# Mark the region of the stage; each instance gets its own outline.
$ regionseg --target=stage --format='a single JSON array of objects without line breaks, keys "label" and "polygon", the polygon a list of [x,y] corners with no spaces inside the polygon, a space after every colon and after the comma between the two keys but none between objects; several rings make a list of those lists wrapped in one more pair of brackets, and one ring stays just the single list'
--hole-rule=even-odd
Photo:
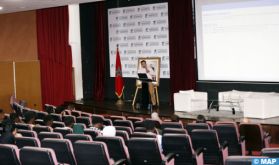
[{"label": "stage", "polygon": [[[184,112],[178,112],[174,113],[177,114],[185,124],[191,122],[195,120],[198,114],[201,114],[205,116],[207,120],[215,122],[218,121],[234,121],[238,123],[245,122],[258,123],[262,124],[265,131],[270,133],[272,137],[272,142],[279,144],[279,117],[265,119],[263,120],[260,119],[246,118],[243,117],[243,113],[237,111],[234,116],[231,111],[216,111],[216,109],[211,109],[210,112],[207,110],[203,110],[190,113]],[[137,109],[132,106],[132,101],[125,101],[123,105],[116,105],[116,101],[109,100],[100,102],[96,101],[83,101],[77,100],[79,101],[67,102],[64,104],[74,104],[77,110],[79,110],[95,114],[110,115],[133,116],[139,117],[150,118],[151,112],[150,110],[142,109]],[[160,103],[158,108],[151,110],[158,112],[162,120],[169,119],[174,112],[173,107],[168,104],[170,103]]]}]

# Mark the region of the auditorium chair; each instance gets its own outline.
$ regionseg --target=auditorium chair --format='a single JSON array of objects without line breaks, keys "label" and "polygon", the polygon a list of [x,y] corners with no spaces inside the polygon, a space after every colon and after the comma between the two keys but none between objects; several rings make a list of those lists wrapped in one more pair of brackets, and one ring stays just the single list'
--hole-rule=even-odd
[{"label": "auditorium chair", "polygon": [[52,113],[50,114],[52,117],[54,122],[55,121],[62,122],[62,118],[61,114],[59,114]]},{"label": "auditorium chair", "polygon": [[[105,119],[103,115],[92,114],[91,119],[92,124],[96,118],[97,120],[100,119],[104,121]],[[105,123],[102,124],[107,125]]]},{"label": "auditorium chair", "polygon": [[45,138],[47,139],[42,140],[41,145],[41,147],[48,148],[49,148],[53,149],[56,155],[58,162],[63,163],[65,163],[71,165],[77,165],[73,151],[73,147],[71,141],[67,139],[51,139]]},{"label": "auditorium chair", "polygon": [[36,119],[40,119],[43,120],[45,116],[49,115],[48,114],[47,112],[37,111],[36,112]]},{"label": "auditorium chair", "polygon": [[98,136],[99,136],[98,132],[89,128],[90,129],[84,129],[84,134],[91,136],[91,137],[93,140]]},{"label": "auditorium chair", "polygon": [[139,127],[144,127],[144,126],[143,122],[145,121],[135,121],[134,124],[134,128]]},{"label": "auditorium chair", "polygon": [[110,119],[104,119],[103,122],[104,125],[107,126],[113,126],[112,120]]},{"label": "auditorium chair", "polygon": [[136,127],[134,130],[134,132],[147,132],[146,128],[144,127]]},{"label": "auditorium chair", "polygon": [[229,143],[228,144],[228,153],[230,156],[233,155],[245,155],[245,141],[244,137],[240,137],[236,123],[232,122],[233,123],[228,123],[224,124],[220,123],[216,123],[216,125],[212,128],[217,131],[218,137],[221,144],[225,142]]},{"label": "auditorium chair", "polygon": [[65,126],[64,122],[54,121],[53,120],[52,128],[62,127],[66,127]]},{"label": "auditorium chair", "polygon": [[63,123],[65,120],[65,118],[72,118],[74,122],[75,121],[76,123],[76,117],[72,115],[63,115],[62,118]]},{"label": "auditorium chair", "polygon": [[93,115],[91,113],[83,112],[81,112],[80,115],[80,117],[89,117],[89,118]]},{"label": "auditorium chair", "polygon": [[38,138],[28,137],[17,137],[15,138],[16,144],[19,149],[24,147],[27,146],[36,147],[40,147],[40,142]]},{"label": "auditorium chair", "polygon": [[33,137],[37,138],[37,133],[35,131],[27,130],[19,130],[16,132],[20,134],[24,137]]},{"label": "auditorium chair", "polygon": [[52,132],[53,129],[51,127],[47,126],[45,126],[35,125],[33,128],[34,131],[37,132],[38,135],[40,132]]},{"label": "auditorium chair", "polygon": [[186,130],[181,128],[166,128],[162,130],[162,134],[164,134],[162,135],[170,133],[171,134],[188,134]]},{"label": "auditorium chair", "polygon": [[265,148],[261,150],[261,155],[264,156],[272,158],[279,158],[279,148]]},{"label": "auditorium chair", "polygon": [[129,139],[129,136],[127,132],[125,131],[120,130],[116,130],[116,136],[121,137],[122,137],[125,143],[126,145]]},{"label": "auditorium chair", "polygon": [[80,117],[81,115],[81,111],[76,110],[72,110],[71,115],[72,115],[76,117]]},{"label": "auditorium chair", "polygon": [[67,115],[71,115],[71,110],[66,109],[62,112],[64,112],[64,115],[62,117]]},{"label": "auditorium chair", "polygon": [[50,114],[51,113],[55,113],[56,107],[54,106],[49,104],[45,104],[44,107],[45,111],[49,113]]},{"label": "auditorium chair", "polygon": [[164,134],[162,138],[162,146],[164,154],[166,155],[170,153],[174,153],[175,155],[175,165],[203,165],[203,152],[202,154],[203,148],[199,148],[195,151],[193,148],[190,136],[185,134]]},{"label": "auditorium chair", "polygon": [[141,117],[134,117],[130,116],[126,118],[128,119],[127,120],[133,121],[132,122],[133,124],[138,121],[143,121],[143,118]]},{"label": "auditorium chair", "polygon": [[105,117],[111,119],[112,121],[117,120],[126,120],[126,117],[124,116],[110,115],[112,116]]},{"label": "auditorium chair", "polygon": [[115,126],[116,130],[122,130],[127,132],[129,136],[133,133],[132,129],[129,127],[119,126]]},{"label": "auditorium chair", "polygon": [[46,138],[63,139],[63,137],[61,133],[55,132],[40,132],[38,135],[39,140],[41,141]]},{"label": "auditorium chair", "polygon": [[128,148],[127,148],[125,143],[122,137],[112,137],[98,136],[95,141],[97,141],[104,142],[107,146],[110,157],[114,160],[118,160],[125,159],[127,164],[129,164],[129,157]]},{"label": "auditorium chair", "polygon": [[128,120],[117,120],[119,119],[113,121],[113,126],[120,126],[129,127],[133,130],[131,131],[134,131],[134,127],[132,122]]},{"label": "auditorium chair", "polygon": [[190,136],[192,132],[192,131],[196,129],[208,129],[209,131],[210,128],[208,124],[206,123],[188,123],[185,127],[187,131],[189,134]]},{"label": "auditorium chair", "polygon": [[77,117],[76,119],[76,123],[80,123],[85,124],[87,128],[91,126],[91,121],[90,117]]},{"label": "auditorium chair", "polygon": [[1,165],[21,165],[20,161],[19,160],[19,150],[17,146],[8,144],[0,144],[0,159]]},{"label": "auditorium chair", "polygon": [[32,129],[31,125],[22,123],[17,123],[15,124],[17,129],[28,130],[32,130]]},{"label": "auditorium chair", "polygon": [[44,121],[41,119],[36,119],[35,122],[36,125],[42,125],[43,126],[44,125]]},{"label": "auditorium chair", "polygon": [[82,134],[68,134],[63,138],[68,139],[73,143],[74,143],[79,140],[88,141],[92,141],[92,139],[90,135]]},{"label": "auditorium chair", "polygon": [[197,130],[193,130],[191,134],[192,143],[195,150],[200,149],[198,148],[203,148],[203,152],[204,162],[206,164],[223,165],[226,158],[228,154],[228,148],[226,143],[220,144],[218,138],[217,133],[215,130],[201,129],[195,129]]},{"label": "auditorium chair", "polygon": [[65,127],[63,128],[58,128],[60,127],[53,129],[53,132],[58,132],[62,134],[64,138],[67,134],[69,134],[73,133],[73,129]]},{"label": "auditorium chair", "polygon": [[267,157],[255,156],[228,156],[226,160],[225,161],[225,165],[251,165],[253,160],[254,159],[265,158]]},{"label": "auditorium chair", "polygon": [[27,147],[25,147],[19,150],[21,151],[19,152],[21,165],[60,165],[58,164],[56,156],[53,150],[49,148],[28,147]]},{"label": "auditorium chair", "polygon": [[181,122],[162,122],[161,125],[161,130],[164,130],[166,128],[183,128],[183,126]]},{"label": "auditorium chair", "polygon": [[135,133],[131,134],[131,138],[156,138],[156,134],[152,134],[144,132],[133,132]]},{"label": "auditorium chair", "polygon": [[162,164],[169,165],[173,165],[174,163],[174,158],[175,154],[173,153],[169,153],[168,155],[164,156],[161,152],[156,138],[131,138],[128,142],[128,148],[132,165],[145,165],[143,164],[152,165],[164,165]]},{"label": "auditorium chair", "polygon": [[153,119],[148,118],[144,120],[143,123],[143,127],[145,122],[150,122],[154,123],[155,127],[159,129],[161,129],[161,121]]},{"label": "auditorium chair", "polygon": [[125,160],[124,159],[118,160],[114,160],[117,162],[115,162],[111,159],[110,158],[107,148],[106,144],[102,142],[84,141],[78,141],[73,145],[74,147],[74,151],[77,163],[77,164],[82,165],[90,165],[94,164],[99,165],[116,165],[125,164]]},{"label": "auditorium chair", "polygon": [[245,137],[245,145],[249,155],[253,154],[252,153],[252,151],[260,151],[264,148],[268,148],[269,146],[269,142],[271,137],[266,133],[264,133],[264,132],[261,125],[260,124],[248,123],[241,123],[239,127],[240,131],[240,135]]}]

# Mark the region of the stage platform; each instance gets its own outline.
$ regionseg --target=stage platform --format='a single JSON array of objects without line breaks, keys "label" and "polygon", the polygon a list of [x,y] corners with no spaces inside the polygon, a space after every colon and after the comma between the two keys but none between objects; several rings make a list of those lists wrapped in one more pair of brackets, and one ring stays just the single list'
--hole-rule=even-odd
[{"label": "stage platform", "polygon": [[[195,120],[198,114],[201,114],[205,116],[207,120],[215,122],[218,121],[234,121],[238,123],[245,122],[258,123],[262,124],[265,131],[270,133],[272,137],[272,142],[279,144],[279,117],[272,118],[266,119],[260,120],[262,119],[244,118],[242,112],[238,112],[234,115],[229,111],[216,111],[216,109],[211,109],[210,112],[206,110],[197,111],[192,113],[182,112],[178,112],[174,113],[177,114],[185,124],[191,122]],[[112,115],[133,116],[137,116],[146,118],[150,118],[151,112],[150,110],[142,109],[137,109],[132,106],[132,101],[125,101],[123,105],[116,105],[116,101],[111,101],[111,100],[99,102],[95,101],[82,101],[79,100],[71,102],[66,102],[66,104],[70,104],[70,103],[75,105],[76,109],[86,112],[94,113],[95,114]],[[167,103],[160,103],[159,107],[152,110],[158,112],[162,120],[169,119],[174,112],[173,108]]]}]

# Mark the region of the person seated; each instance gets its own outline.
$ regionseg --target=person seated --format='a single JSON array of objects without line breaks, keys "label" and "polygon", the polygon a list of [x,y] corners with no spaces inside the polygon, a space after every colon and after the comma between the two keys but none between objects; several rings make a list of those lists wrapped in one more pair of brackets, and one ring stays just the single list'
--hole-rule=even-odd
[{"label": "person seated", "polygon": [[198,115],[196,121],[196,123],[206,123],[206,120],[204,115]]},{"label": "person seated", "polygon": [[104,122],[102,118],[94,118],[92,121],[92,127],[89,127],[95,131],[100,135],[102,135],[102,131],[104,126],[103,123]]},{"label": "person seated", "polygon": [[61,114],[64,116],[65,115],[71,115],[71,112],[76,109],[75,108],[74,104],[69,104],[66,109],[63,110]]},{"label": "person seated", "polygon": [[22,123],[22,120],[21,119],[17,113],[11,113],[9,117],[12,122],[15,123]]},{"label": "person seated", "polygon": [[158,143],[160,151],[162,152],[163,151],[162,146],[162,135],[158,134],[158,131],[156,130],[155,123],[151,121],[147,121],[149,120],[143,122],[145,129],[146,127],[146,132],[149,134],[155,134],[157,138]]},{"label": "person seated", "polygon": [[34,127],[35,125],[36,113],[31,111],[29,111],[25,113],[24,116],[25,119],[24,120],[25,123],[31,125],[31,127]]},{"label": "person seated", "polygon": [[104,126],[103,132],[102,130],[103,136],[115,137],[116,135],[116,128],[113,126],[106,126],[105,128]]},{"label": "person seated", "polygon": [[73,118],[71,117],[67,117],[64,119],[65,127],[67,128],[71,128],[72,129],[75,122]]},{"label": "person seated", "polygon": [[15,137],[22,137],[20,136],[22,135],[17,133],[17,129],[14,123],[9,119],[8,119],[4,121],[3,122],[3,133],[1,137],[0,138],[0,143],[3,144],[15,144]]},{"label": "person seated", "polygon": [[180,119],[178,115],[174,114],[171,116],[171,122],[180,122]]},{"label": "person seated", "polygon": [[53,121],[54,121],[52,116],[50,115],[48,115],[44,117],[43,120],[45,126],[47,126],[52,127],[53,123]]},{"label": "person seated", "polygon": [[159,114],[155,111],[153,111],[151,115],[151,119],[156,120],[160,122],[162,122],[162,121],[159,116]]}]

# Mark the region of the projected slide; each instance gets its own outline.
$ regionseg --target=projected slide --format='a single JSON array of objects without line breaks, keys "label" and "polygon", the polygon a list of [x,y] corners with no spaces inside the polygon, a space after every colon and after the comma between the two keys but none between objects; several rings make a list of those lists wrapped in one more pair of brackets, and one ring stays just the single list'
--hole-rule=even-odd
[{"label": "projected slide", "polygon": [[279,82],[279,0],[225,0],[196,0],[196,18],[197,40],[198,74],[199,80],[240,81],[252,81],[275,82]]},{"label": "projected slide", "polygon": [[125,77],[137,77],[138,59],[140,57],[160,57],[161,59],[160,78],[169,78],[169,39],[168,16],[168,3],[158,3],[156,4],[151,4],[147,5],[137,6],[118,8],[109,9],[108,12],[109,43],[110,71],[110,76],[115,78],[115,66],[116,50],[116,46],[119,45],[119,48],[122,66],[122,75]]}]

